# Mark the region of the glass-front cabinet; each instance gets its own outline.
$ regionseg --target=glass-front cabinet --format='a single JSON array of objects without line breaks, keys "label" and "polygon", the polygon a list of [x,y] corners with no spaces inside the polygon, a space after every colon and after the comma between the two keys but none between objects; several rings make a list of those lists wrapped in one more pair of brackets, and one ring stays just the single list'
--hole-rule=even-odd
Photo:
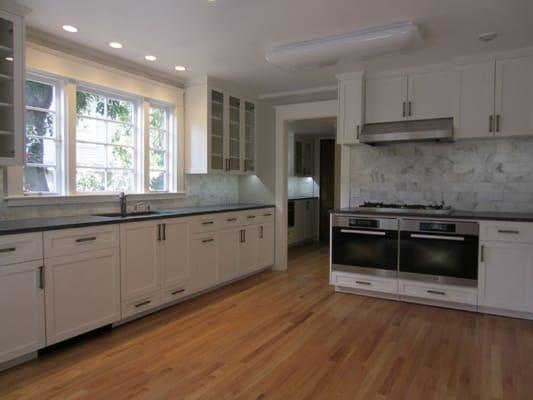
[{"label": "glass-front cabinet", "polygon": [[255,104],[247,101],[245,103],[245,126],[244,133],[244,172],[255,172],[255,139],[256,117],[256,108]]},{"label": "glass-front cabinet", "polygon": [[227,170],[230,171],[237,172],[241,171],[241,148],[242,114],[241,105],[242,101],[238,97],[229,96],[229,108],[228,147]]},{"label": "glass-front cabinet", "polygon": [[226,163],[224,153],[225,153],[224,138],[224,94],[213,89],[211,92],[210,109],[211,107],[210,120],[211,133],[210,138],[211,142],[210,151],[210,170],[219,170],[221,171],[226,169]]},{"label": "glass-front cabinet", "polygon": [[23,95],[24,91],[24,58],[23,37],[24,33],[23,18],[19,16],[0,10],[0,165],[23,165],[24,107]]}]

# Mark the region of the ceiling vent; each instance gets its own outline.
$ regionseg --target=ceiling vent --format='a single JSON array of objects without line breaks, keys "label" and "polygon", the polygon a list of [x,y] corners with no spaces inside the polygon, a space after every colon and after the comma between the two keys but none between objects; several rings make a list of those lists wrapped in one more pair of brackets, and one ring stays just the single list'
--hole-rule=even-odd
[{"label": "ceiling vent", "polygon": [[308,69],[326,66],[335,64],[345,57],[363,59],[374,55],[403,50],[421,42],[421,37],[418,27],[412,22],[403,22],[384,26],[360,30],[349,33],[326,37],[318,39],[276,46],[266,53],[265,57],[268,62],[279,67],[295,69]]}]

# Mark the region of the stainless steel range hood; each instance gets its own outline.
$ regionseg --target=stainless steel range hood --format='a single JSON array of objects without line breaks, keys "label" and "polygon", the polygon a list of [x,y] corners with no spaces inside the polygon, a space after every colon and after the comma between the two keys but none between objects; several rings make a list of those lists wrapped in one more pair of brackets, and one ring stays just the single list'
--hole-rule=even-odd
[{"label": "stainless steel range hood", "polygon": [[415,120],[381,123],[374,123],[365,125],[360,136],[360,142],[369,144],[388,143],[414,141],[453,141],[454,134],[453,127],[453,118],[441,118],[437,119]]}]

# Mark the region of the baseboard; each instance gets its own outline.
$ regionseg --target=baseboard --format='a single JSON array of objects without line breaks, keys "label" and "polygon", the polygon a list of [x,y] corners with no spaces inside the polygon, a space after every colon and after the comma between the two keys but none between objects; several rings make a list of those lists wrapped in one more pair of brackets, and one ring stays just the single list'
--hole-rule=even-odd
[{"label": "baseboard", "polygon": [[478,306],[478,311],[481,313],[501,316],[513,318],[517,318],[524,319],[533,320],[533,313],[521,312],[507,310],[495,308],[488,307]]},{"label": "baseboard", "polygon": [[38,352],[36,351],[25,355],[21,356],[9,361],[0,364],[0,372],[14,367],[27,362],[38,358]]},{"label": "baseboard", "polygon": [[464,311],[477,312],[478,310],[477,305],[463,304],[443,301],[424,299],[415,297],[400,295],[399,298],[400,301],[425,305],[438,307],[445,308],[460,310]]}]

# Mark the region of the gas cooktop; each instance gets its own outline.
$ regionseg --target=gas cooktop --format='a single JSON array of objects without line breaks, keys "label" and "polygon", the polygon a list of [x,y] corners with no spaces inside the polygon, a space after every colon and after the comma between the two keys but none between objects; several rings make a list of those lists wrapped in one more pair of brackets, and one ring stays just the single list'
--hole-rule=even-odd
[{"label": "gas cooktop", "polygon": [[443,202],[439,204],[431,204],[427,205],[421,204],[387,203],[380,202],[366,202],[356,208],[358,210],[380,212],[403,213],[409,213],[413,212],[427,214],[448,214],[452,212],[452,208]]}]

